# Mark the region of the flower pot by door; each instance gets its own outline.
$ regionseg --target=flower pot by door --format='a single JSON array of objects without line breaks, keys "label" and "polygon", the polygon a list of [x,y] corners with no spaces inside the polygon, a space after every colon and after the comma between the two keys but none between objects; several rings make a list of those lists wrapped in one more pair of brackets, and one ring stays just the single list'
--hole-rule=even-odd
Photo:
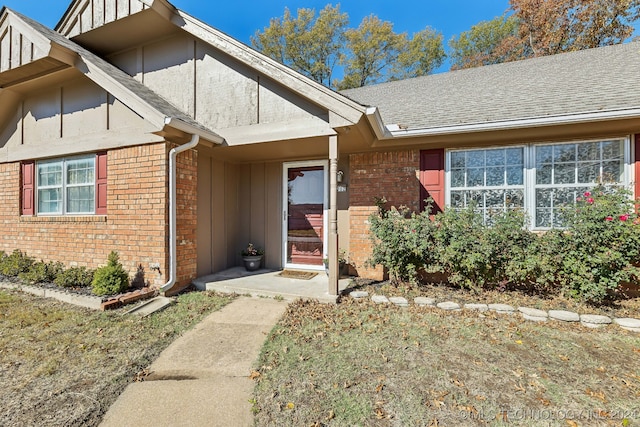
[{"label": "flower pot by door", "polygon": [[247,257],[243,257],[244,264],[247,271],[255,271],[259,269],[261,264],[262,256],[245,256]]}]

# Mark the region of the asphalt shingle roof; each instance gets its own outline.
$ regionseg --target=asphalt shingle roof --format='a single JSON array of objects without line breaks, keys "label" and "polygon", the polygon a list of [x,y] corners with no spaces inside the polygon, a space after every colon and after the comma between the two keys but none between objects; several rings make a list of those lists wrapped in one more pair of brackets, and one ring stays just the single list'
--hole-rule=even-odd
[{"label": "asphalt shingle roof", "polygon": [[640,41],[624,44],[445,73],[346,90],[340,93],[364,105],[377,106],[386,125],[402,124],[410,129],[426,129],[453,126],[491,123],[512,120],[528,119],[596,112],[628,110],[640,107],[640,75],[637,68],[640,63]]}]

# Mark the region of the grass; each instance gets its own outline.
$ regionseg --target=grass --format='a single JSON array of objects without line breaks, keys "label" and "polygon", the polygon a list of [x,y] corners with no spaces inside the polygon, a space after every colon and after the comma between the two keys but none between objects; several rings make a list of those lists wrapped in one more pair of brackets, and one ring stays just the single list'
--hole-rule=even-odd
[{"label": "grass", "polygon": [[614,327],[590,331],[580,325],[549,322],[542,324],[525,321],[518,317],[465,311],[452,313],[430,308],[411,307],[403,309],[390,305],[375,305],[370,302],[346,299],[338,306],[298,301],[290,306],[286,314],[267,339],[254,376],[256,383],[253,402],[257,426],[286,425],[325,426],[451,426],[484,425],[552,426],[597,425],[627,426],[640,425],[640,335]]},{"label": "grass", "polygon": [[112,312],[95,312],[51,300],[14,292],[0,291],[0,384],[0,425],[43,426],[88,426],[97,425],[108,408],[129,383],[142,378],[144,369],[177,337],[211,312],[227,304],[233,298],[212,293],[189,293],[180,295],[175,304],[145,319],[135,315],[123,316],[123,309]]}]

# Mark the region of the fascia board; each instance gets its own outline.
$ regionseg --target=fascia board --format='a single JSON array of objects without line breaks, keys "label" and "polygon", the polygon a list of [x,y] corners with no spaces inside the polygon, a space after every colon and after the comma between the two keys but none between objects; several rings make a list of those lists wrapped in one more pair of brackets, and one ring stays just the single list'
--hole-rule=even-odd
[{"label": "fascia board", "polygon": [[388,132],[388,135],[378,139],[389,139],[444,135],[449,134],[509,130],[531,127],[536,127],[585,123],[597,121],[601,121],[627,119],[640,117],[640,108],[634,109],[584,113],[550,117],[512,120],[499,122],[482,123],[463,125],[446,126],[426,129],[400,130]]}]

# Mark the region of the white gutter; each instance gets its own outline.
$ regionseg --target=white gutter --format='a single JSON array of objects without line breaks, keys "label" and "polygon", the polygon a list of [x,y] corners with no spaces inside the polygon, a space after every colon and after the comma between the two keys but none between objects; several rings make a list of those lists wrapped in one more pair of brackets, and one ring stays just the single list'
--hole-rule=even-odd
[{"label": "white gutter", "polygon": [[434,136],[458,133],[465,133],[486,131],[505,130],[524,128],[534,126],[545,126],[582,123],[587,122],[622,119],[632,118],[640,116],[640,109],[636,109],[575,114],[562,116],[544,117],[512,120],[497,122],[446,126],[434,128],[405,130],[390,130],[383,122],[377,107],[369,107],[366,114],[372,126],[378,140],[386,140],[398,138],[405,138],[423,136]]},{"label": "white gutter", "polygon": [[176,191],[176,181],[177,169],[176,162],[177,154],[196,147],[201,137],[194,133],[190,142],[186,144],[171,149],[169,153],[169,277],[167,282],[160,288],[160,292],[164,293],[173,287],[176,281],[177,275],[177,214]]},{"label": "white gutter", "polygon": [[201,128],[198,128],[182,120],[171,117],[167,117],[164,121],[165,125],[186,133],[193,135],[197,134],[202,137],[211,142],[219,145],[224,143],[225,139],[221,136],[211,131],[207,131]]}]

